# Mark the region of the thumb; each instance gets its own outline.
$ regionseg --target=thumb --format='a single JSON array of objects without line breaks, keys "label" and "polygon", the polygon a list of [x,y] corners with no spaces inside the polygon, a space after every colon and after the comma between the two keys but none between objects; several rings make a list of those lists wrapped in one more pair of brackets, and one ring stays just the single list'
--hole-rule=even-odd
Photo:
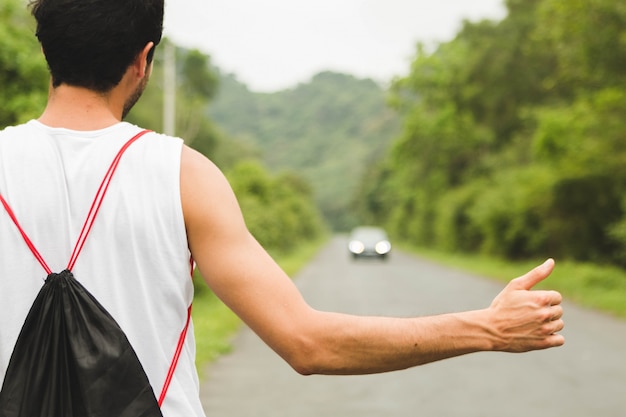
[{"label": "thumb", "polygon": [[536,267],[524,275],[517,278],[513,280],[509,283],[509,287],[513,289],[522,290],[530,290],[537,284],[545,279],[550,275],[554,268],[555,262],[552,258],[546,260],[543,264]]}]

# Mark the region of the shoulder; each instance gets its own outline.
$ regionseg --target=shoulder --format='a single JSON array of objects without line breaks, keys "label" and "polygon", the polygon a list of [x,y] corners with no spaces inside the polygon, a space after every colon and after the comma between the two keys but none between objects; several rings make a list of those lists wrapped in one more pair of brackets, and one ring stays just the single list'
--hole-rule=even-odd
[{"label": "shoulder", "polygon": [[23,136],[37,129],[36,124],[38,123],[33,120],[26,123],[18,125],[12,126],[8,126],[0,129],[0,139],[6,139],[10,138]]},{"label": "shoulder", "polygon": [[180,168],[181,176],[180,180],[181,184],[181,196],[183,200],[183,204],[189,207],[204,206],[209,205],[214,206],[217,198],[223,198],[233,193],[225,176],[222,172],[212,161],[202,154],[186,145],[183,145],[181,151],[181,163]]},{"label": "shoulder", "polygon": [[225,180],[223,173],[211,160],[199,152],[188,146],[183,144],[181,151],[181,182],[185,181],[188,186],[207,186],[216,181],[220,182]]},{"label": "shoulder", "polygon": [[155,147],[167,147],[180,149],[184,143],[182,138],[171,136],[126,122],[121,122],[116,126],[116,130],[111,132],[115,135],[127,140],[136,135],[142,135],[145,131],[145,140],[139,140],[138,143],[142,143],[146,146]]},{"label": "shoulder", "polygon": [[135,157],[134,162],[143,167],[151,167],[156,170],[178,178],[182,148],[184,143],[181,138],[169,136],[161,133],[142,128],[138,126],[127,123],[121,123],[116,129],[111,131],[105,136],[110,146],[116,149],[121,149],[126,142],[139,136],[139,139],[134,142],[128,149],[126,153]]},{"label": "shoulder", "polygon": [[[180,185],[184,219],[192,251],[197,253],[199,247],[208,247],[208,241],[217,242],[222,242],[236,237],[247,232],[241,211],[235,195],[227,179],[220,169],[205,156],[184,144],[181,154],[181,170]],[[198,258],[196,253],[193,258]]]}]

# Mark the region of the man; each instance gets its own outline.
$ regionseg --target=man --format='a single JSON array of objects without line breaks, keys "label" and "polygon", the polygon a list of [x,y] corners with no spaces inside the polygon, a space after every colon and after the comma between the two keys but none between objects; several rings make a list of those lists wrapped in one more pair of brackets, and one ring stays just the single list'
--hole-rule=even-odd
[{"label": "man", "polygon": [[[292,282],[248,232],[233,192],[221,172],[208,159],[182,144],[182,140],[150,132],[130,146],[122,158],[74,271],[76,277],[109,311],[127,335],[145,369],[157,397],[164,383],[179,341],[182,352],[162,406],[164,416],[202,416],[194,362],[195,348],[192,328],[181,340],[194,290],[188,273],[191,256],[214,292],[300,374],[358,374],[393,371],[477,351],[521,352],[563,345],[565,339],[557,333],[563,328],[561,295],[553,291],[529,291],[550,274],[555,263],[551,260],[513,281],[483,310],[416,318],[364,317],[317,311],[307,305]],[[145,88],[150,72],[153,52],[161,37],[164,0],[37,0],[32,3],[39,39],[51,73],[50,97],[41,118],[0,132],[0,191],[21,223],[22,228],[55,273],[64,269],[101,180],[119,148],[142,129],[121,121]],[[16,339],[27,312],[42,283],[33,277],[45,275],[11,220],[0,207],[0,375],[4,375]]]}]

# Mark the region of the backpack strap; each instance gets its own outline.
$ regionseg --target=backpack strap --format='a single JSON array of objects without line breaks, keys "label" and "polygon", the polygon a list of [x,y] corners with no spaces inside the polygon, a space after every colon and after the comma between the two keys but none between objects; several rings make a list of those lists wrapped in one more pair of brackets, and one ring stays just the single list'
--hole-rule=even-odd
[{"label": "backpack strap", "polygon": [[41,255],[25,232],[19,223],[13,211],[4,198],[0,193],[0,201],[4,207],[9,216],[13,221],[28,247],[31,251],[37,260],[49,276],[52,272],[51,270]]},{"label": "backpack strap", "polygon": [[72,254],[68,263],[67,270],[70,271],[72,270],[84,245],[88,235],[91,229],[114,174],[124,153],[131,144],[151,130],[143,130],[134,136],[125,143],[114,158],[99,187],[77,241]]},{"label": "backpack strap", "polygon": [[182,349],[184,345],[186,338],[189,326],[191,319],[192,305],[189,305],[187,312],[187,318],[186,323],[183,329],[180,334],[176,350],[171,361],[165,381],[158,399],[158,403],[159,407],[162,407],[163,402],[165,399],[180,357],[182,353]]},{"label": "backpack strap", "polygon": [[[107,191],[114,173],[122,156],[129,146],[142,136],[151,131],[147,130],[143,130],[127,141],[117,153],[105,175],[95,196],[88,214],[67,266],[66,270],[71,271],[85,243],[85,241],[93,225],[93,223],[102,203],[102,201]],[[52,271],[21,226],[13,211],[4,197],[0,193],[0,201],[17,228],[32,253],[48,275],[52,273]]]}]

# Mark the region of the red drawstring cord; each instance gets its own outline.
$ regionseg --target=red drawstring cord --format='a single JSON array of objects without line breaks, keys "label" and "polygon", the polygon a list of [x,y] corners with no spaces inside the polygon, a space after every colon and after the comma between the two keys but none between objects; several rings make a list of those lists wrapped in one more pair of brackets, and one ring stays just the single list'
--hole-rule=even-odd
[{"label": "red drawstring cord", "polygon": [[18,221],[14,213],[2,195],[0,193],[0,200],[5,209],[19,231],[25,242],[37,260],[49,276],[52,272],[51,270],[43,258],[30,239],[24,231]]},{"label": "red drawstring cord", "polygon": [[[126,142],[124,146],[120,149],[108,169],[97,192],[71,256],[66,270],[71,271],[85,243],[86,238],[90,231],[108,188],[113,175],[118,165],[122,155],[131,144],[145,134],[150,130],[144,130],[136,135]],[[52,272],[42,256],[32,242],[19,223],[13,211],[3,196],[0,193],[0,200],[8,214],[18,229],[25,242],[37,260],[49,276]]]},{"label": "red drawstring cord", "polygon": [[126,142],[124,146],[119,150],[106,173],[97,191],[86,219],[81,231],[66,269],[70,271],[72,270],[83,247],[97,215],[112,178],[118,166],[122,156],[129,146],[149,131],[145,130],[136,135]]},{"label": "red drawstring cord", "polygon": [[[189,305],[187,313],[187,318],[186,323],[179,337],[178,344],[171,363],[160,395],[158,401],[159,407],[161,407],[164,400],[166,396],[168,390],[180,357],[182,353],[182,351],[191,319],[192,305]],[[193,279],[193,275],[195,263],[192,257],[190,257],[190,273],[191,279]]]},{"label": "red drawstring cord", "polygon": [[179,337],[177,347],[172,360],[158,400],[159,407],[161,407],[165,398],[170,385],[181,354],[186,338],[187,333],[191,319],[192,304],[187,309],[187,318],[186,323]]}]

